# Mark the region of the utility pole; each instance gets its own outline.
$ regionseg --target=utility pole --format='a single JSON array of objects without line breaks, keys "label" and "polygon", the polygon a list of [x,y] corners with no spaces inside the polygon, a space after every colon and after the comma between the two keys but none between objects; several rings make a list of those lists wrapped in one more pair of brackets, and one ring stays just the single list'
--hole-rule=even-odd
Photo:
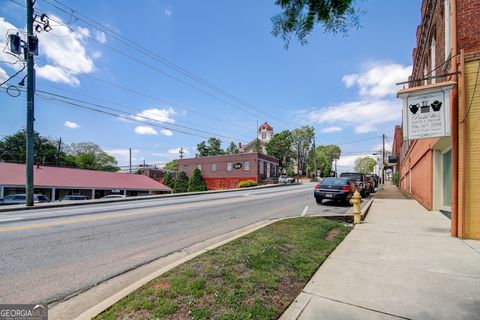
[{"label": "utility pole", "polygon": [[335,166],[335,178],[339,177],[337,175],[337,159],[334,160]]},{"label": "utility pole", "polygon": [[385,162],[385,134],[383,134],[382,137],[383,142],[382,153],[382,181],[384,185],[385,183],[385,166],[384,168]]},{"label": "utility pole", "polygon": [[179,151],[180,157],[180,159],[183,159],[184,157],[184,150],[182,146]]},{"label": "utility pole", "polygon": [[33,170],[34,162],[34,143],[33,139],[34,131],[34,88],[35,76],[33,51],[37,48],[31,48],[31,46],[39,45],[34,41],[33,28],[33,0],[26,0],[27,10],[27,35],[26,48],[27,68],[27,119],[26,130],[27,134],[26,141],[26,206],[33,206],[34,204],[33,200],[34,188],[34,174]]},{"label": "utility pole", "polygon": [[313,148],[314,154],[313,152],[314,162],[314,167],[315,173],[314,178],[315,176],[315,182],[319,181],[318,180],[317,173],[317,166],[316,149],[316,136],[314,132],[313,143]]},{"label": "utility pole", "polygon": [[59,164],[61,150],[62,138],[60,137],[58,145],[57,153],[56,162],[56,166],[60,165]]},{"label": "utility pole", "polygon": [[132,171],[132,155],[131,148],[129,148],[129,172],[131,175]]}]

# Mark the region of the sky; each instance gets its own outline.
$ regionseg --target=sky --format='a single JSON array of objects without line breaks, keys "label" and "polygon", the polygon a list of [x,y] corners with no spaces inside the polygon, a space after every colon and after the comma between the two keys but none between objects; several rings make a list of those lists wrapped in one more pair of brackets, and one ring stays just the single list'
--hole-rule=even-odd
[{"label": "sky", "polygon": [[[355,159],[360,156],[370,155],[382,147],[382,133],[387,135],[387,148],[391,148],[395,124],[401,123],[401,101],[395,97],[400,87],[394,83],[406,80],[410,76],[416,28],[420,21],[421,0],[396,1],[374,0],[357,0],[354,5],[365,12],[360,21],[361,27],[350,31],[347,35],[325,33],[319,24],[303,46],[294,39],[287,51],[281,39],[272,36],[271,17],[281,12],[272,0],[223,1],[219,0],[185,1],[142,0],[134,2],[126,0],[83,1],[63,0],[37,0],[34,8],[39,15],[46,13],[52,30],[38,33],[40,46],[36,64],[35,130],[42,135],[68,143],[95,142],[116,158],[121,166],[128,164],[129,147],[132,151],[133,163],[161,164],[178,157],[178,148],[184,148],[186,156],[194,156],[197,144],[213,136],[220,138],[225,148],[231,141],[246,143],[256,138],[257,123],[269,122],[276,132],[308,125],[315,127],[317,145],[340,144],[343,157],[338,161],[339,171],[351,170]],[[23,0],[0,0],[0,83],[22,68],[22,63],[5,50],[7,34],[19,32],[24,35],[26,11]],[[0,138],[14,133],[26,125],[26,94],[15,89],[26,72],[21,72],[2,88],[13,85],[8,95],[3,88],[0,92]]]}]

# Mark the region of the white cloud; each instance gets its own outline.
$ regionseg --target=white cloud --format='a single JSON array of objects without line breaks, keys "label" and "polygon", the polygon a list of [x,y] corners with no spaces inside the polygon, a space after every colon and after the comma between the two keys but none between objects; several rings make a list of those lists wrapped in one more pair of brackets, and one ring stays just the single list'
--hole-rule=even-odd
[{"label": "white cloud", "polygon": [[[180,147],[178,148],[168,149],[167,153],[171,155],[179,155],[180,153],[181,148]],[[183,151],[184,155],[188,155],[191,153],[185,148],[183,148]]]},{"label": "white cloud", "polygon": [[75,75],[75,74],[51,65],[44,65],[46,66],[36,67],[36,74],[40,77],[56,83],[64,83],[69,84],[73,86],[80,86],[80,81]]},{"label": "white cloud", "polygon": [[342,129],[343,128],[334,126],[332,127],[323,128],[321,131],[323,133],[330,133],[342,131]]},{"label": "white cloud", "polygon": [[171,130],[167,129],[164,129],[160,130],[160,133],[163,135],[168,136],[172,136],[173,134],[173,132]]},{"label": "white cloud", "polygon": [[93,51],[92,54],[92,58],[96,60],[102,57],[102,52],[97,50],[98,51]]},{"label": "white cloud", "polygon": [[104,32],[100,31],[96,31],[95,37],[97,41],[103,44],[106,43],[107,40],[106,35]]},{"label": "white cloud", "polygon": [[[169,107],[171,108],[166,108],[162,109],[154,108],[144,110],[136,115],[137,116],[132,116],[132,118],[138,121],[146,121],[150,119],[157,121],[162,122],[174,123],[176,121],[171,117],[176,114],[173,108]],[[149,119],[144,119],[147,118]]]},{"label": "white cloud", "polygon": [[0,82],[2,82],[6,80],[7,78],[8,80],[8,75],[5,71],[4,69],[0,68]]},{"label": "white cloud", "polygon": [[173,12],[172,8],[165,8],[164,10],[164,14],[167,16],[171,16],[173,13]]},{"label": "white cloud", "polygon": [[81,128],[80,127],[77,123],[69,121],[65,121],[64,126],[73,129]]},{"label": "white cloud", "polygon": [[351,74],[345,75],[342,79],[347,88],[358,84],[360,95],[364,97],[382,98],[386,96],[395,94],[398,90],[396,83],[406,80],[411,73],[412,69],[412,66],[403,66],[399,64],[378,64],[370,66],[365,72],[359,74]]},{"label": "white cloud", "polygon": [[[128,165],[130,156],[129,153],[129,149],[115,149],[107,150],[109,149],[104,149],[106,153],[107,153],[112,156],[115,157],[119,164],[120,165]],[[132,155],[132,162],[135,163],[143,160],[143,158],[139,157],[140,150],[136,149],[131,149]]]},{"label": "white cloud", "polygon": [[158,132],[153,128],[149,126],[137,126],[134,131],[135,133],[143,135],[158,135]]},{"label": "white cloud", "polygon": [[376,125],[392,121],[397,121],[401,119],[401,101],[387,100],[365,101],[360,100],[346,103],[313,110],[307,113],[307,118],[310,122],[319,123],[336,123],[338,122],[350,124],[355,126],[355,132],[362,133],[376,131]]}]

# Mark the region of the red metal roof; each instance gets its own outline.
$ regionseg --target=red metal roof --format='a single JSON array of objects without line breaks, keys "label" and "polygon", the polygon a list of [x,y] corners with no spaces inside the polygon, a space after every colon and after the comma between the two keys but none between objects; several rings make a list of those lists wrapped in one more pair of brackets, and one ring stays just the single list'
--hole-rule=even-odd
[{"label": "red metal roof", "polygon": [[[140,190],[165,191],[170,191],[170,188],[144,175],[131,174],[125,173],[117,173],[89,170],[67,168],[40,166],[41,167],[34,166],[34,183],[35,187],[54,187],[77,188],[102,189],[117,189]],[[26,173],[24,164],[0,163],[0,185],[10,185],[21,186],[25,185],[25,177]]]},{"label": "red metal roof", "polygon": [[271,125],[266,122],[260,126],[258,130],[259,132],[263,130],[273,131],[273,129]]}]

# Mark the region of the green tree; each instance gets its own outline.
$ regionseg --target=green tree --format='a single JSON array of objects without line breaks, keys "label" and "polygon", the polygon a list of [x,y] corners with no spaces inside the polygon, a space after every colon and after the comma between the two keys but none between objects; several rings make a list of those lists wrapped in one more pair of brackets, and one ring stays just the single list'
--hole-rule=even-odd
[{"label": "green tree", "polygon": [[112,156],[108,154],[98,145],[94,143],[90,142],[84,142],[82,143],[77,143],[71,144],[69,153],[74,159],[75,164],[78,168],[85,169],[105,171],[115,172],[119,170],[116,159]]},{"label": "green tree", "polygon": [[207,191],[207,187],[203,180],[203,178],[201,174],[201,170],[197,168],[196,167],[193,171],[192,175],[188,182],[187,192]]},{"label": "green tree", "polygon": [[315,160],[317,163],[317,170],[320,170],[320,175],[324,177],[329,176],[332,171],[332,164],[334,160],[339,160],[341,153],[341,149],[336,145],[326,145],[324,146],[318,146],[315,151],[309,158],[309,169],[310,171],[314,170]]},{"label": "green tree", "polygon": [[284,130],[277,134],[273,135],[272,139],[268,143],[266,148],[267,150],[267,154],[275,157],[279,159],[279,166],[282,168],[286,168],[291,159],[293,155],[292,146],[292,133],[288,130]]},{"label": "green tree", "polygon": [[359,27],[359,20],[363,12],[353,7],[354,0],[276,0],[275,4],[281,7],[282,12],[272,17],[273,28],[272,33],[275,37],[280,37],[284,42],[285,48],[288,48],[292,35],[295,35],[302,45],[307,43],[307,38],[313,30],[316,24],[322,24],[326,32],[335,34],[340,33],[347,34],[350,29]]},{"label": "green tree", "polygon": [[[8,161],[10,162],[25,163],[26,159],[26,129],[21,129],[14,134],[4,137],[0,142],[0,160]],[[65,152],[60,152],[60,159],[57,159],[58,153],[58,143],[55,141],[42,136],[36,131],[33,138],[35,154],[34,155],[34,162],[36,163],[52,165],[67,161]]]},{"label": "green tree", "polygon": [[178,171],[178,159],[173,159],[175,160],[172,160],[164,165],[164,169],[165,169],[173,171]]},{"label": "green tree", "polygon": [[173,189],[175,185],[175,180],[173,174],[171,172],[167,172],[164,177],[163,182],[164,185],[169,187]]},{"label": "green tree", "polygon": [[263,150],[260,140],[257,138],[252,146],[253,153],[254,152],[263,153]]},{"label": "green tree", "polygon": [[359,158],[355,160],[355,172],[364,173],[364,174],[368,174],[372,172],[376,164],[376,160],[371,157],[366,156],[368,157],[365,157]]},{"label": "green tree", "polygon": [[213,137],[207,140],[207,142],[204,141],[198,144],[197,145],[197,152],[198,150],[197,156],[202,157],[209,156],[224,155],[226,151],[221,148],[221,140]]},{"label": "green tree", "polygon": [[174,190],[173,188],[173,193],[180,193],[187,192],[188,187],[189,179],[185,172],[181,171],[182,172],[179,172],[175,181]]},{"label": "green tree", "polygon": [[235,143],[232,141],[228,147],[227,146],[226,152],[229,154],[238,154],[239,152],[239,150]]},{"label": "green tree", "polygon": [[303,126],[299,128],[292,131],[292,148],[294,153],[294,157],[297,162],[298,169],[298,173],[300,176],[302,172],[305,171],[307,164],[306,162],[308,153],[311,149],[311,147],[314,135],[314,128],[309,126]]}]

